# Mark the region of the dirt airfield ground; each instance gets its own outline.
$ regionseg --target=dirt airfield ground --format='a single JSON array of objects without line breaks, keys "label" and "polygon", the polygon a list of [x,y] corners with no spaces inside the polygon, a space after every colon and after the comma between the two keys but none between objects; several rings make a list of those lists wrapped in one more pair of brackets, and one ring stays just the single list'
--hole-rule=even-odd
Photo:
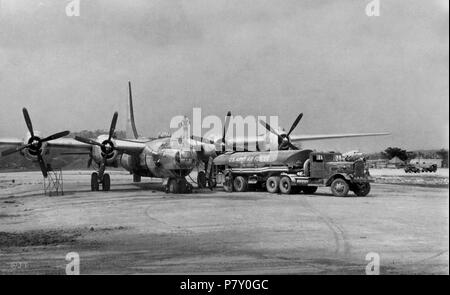
[{"label": "dirt airfield ground", "polygon": [[188,194],[173,195],[164,193],[157,181],[143,180],[142,184],[133,184],[129,174],[122,172],[112,172],[112,192],[90,192],[90,171],[64,171],[64,196],[44,197],[40,172],[0,173],[0,274],[65,274],[67,252],[77,252],[80,256],[80,274],[164,274],[168,273],[203,274],[365,274],[366,256],[370,251],[380,255],[381,274],[449,274],[449,210],[448,169],[441,169],[438,174],[423,174],[407,176],[402,171],[372,170],[372,174],[378,183],[373,183],[371,194],[367,197],[337,198],[331,195],[328,188],[320,188],[315,195],[274,195],[263,192],[232,193],[204,190]]}]

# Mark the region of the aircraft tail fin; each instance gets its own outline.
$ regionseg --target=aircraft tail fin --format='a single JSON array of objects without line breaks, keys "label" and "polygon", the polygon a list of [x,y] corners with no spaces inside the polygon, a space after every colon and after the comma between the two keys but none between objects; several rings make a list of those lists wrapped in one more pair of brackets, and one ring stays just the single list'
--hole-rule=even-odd
[{"label": "aircraft tail fin", "polygon": [[127,117],[126,134],[127,138],[131,138],[138,139],[139,136],[136,127],[135,123],[134,114],[133,104],[132,97],[131,83],[129,80],[128,84],[129,96],[128,102]]}]

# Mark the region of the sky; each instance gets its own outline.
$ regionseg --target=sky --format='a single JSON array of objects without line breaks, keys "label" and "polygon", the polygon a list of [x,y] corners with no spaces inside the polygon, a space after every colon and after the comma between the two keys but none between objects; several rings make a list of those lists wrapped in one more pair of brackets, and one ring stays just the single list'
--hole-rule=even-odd
[{"label": "sky", "polygon": [[213,115],[224,117],[228,110],[240,116],[279,116],[279,124],[288,130],[298,113],[303,112],[304,116],[294,134],[320,134],[388,131],[391,135],[383,137],[333,140],[303,143],[302,147],[326,150],[375,152],[390,146],[398,146],[408,150],[419,149],[448,148],[449,118],[449,19],[448,0],[419,1],[380,0],[380,15],[370,17],[364,12],[369,0],[330,1],[298,0],[140,0],[129,1],[109,0],[80,0],[80,16],[67,17],[65,10],[69,0],[0,0],[0,137],[23,137],[26,131],[21,110],[24,106],[28,107],[35,128],[46,134],[62,130],[107,129],[114,111],[119,111],[119,128],[125,129],[127,90],[128,79],[132,81],[137,128],[142,135],[151,136],[168,130],[171,118],[178,115],[192,116],[193,108],[200,107],[204,116]]}]

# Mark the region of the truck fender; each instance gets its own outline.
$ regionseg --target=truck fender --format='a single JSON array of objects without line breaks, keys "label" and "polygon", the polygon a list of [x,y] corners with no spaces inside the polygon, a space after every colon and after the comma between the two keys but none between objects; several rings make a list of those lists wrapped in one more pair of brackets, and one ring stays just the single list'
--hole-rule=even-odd
[{"label": "truck fender", "polygon": [[351,177],[348,174],[344,173],[337,173],[339,174],[335,174],[328,179],[326,183],[326,186],[332,185],[330,184],[337,178],[341,178],[346,180],[350,182],[352,181]]},{"label": "truck fender", "polygon": [[294,183],[296,182],[295,177],[286,173],[281,173],[280,176],[280,178],[285,176],[288,177],[289,177],[290,181]]}]

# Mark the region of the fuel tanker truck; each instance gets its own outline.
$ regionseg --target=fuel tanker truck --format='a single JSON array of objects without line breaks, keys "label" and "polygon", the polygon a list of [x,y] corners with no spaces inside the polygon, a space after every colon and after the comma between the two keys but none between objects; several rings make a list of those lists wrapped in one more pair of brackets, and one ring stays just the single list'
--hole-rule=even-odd
[{"label": "fuel tanker truck", "polygon": [[319,187],[329,187],[334,196],[343,197],[348,195],[349,191],[353,191],[358,196],[366,196],[370,191],[370,184],[371,180],[363,158],[346,162],[341,153],[329,152],[318,152],[310,150],[280,150],[278,151],[256,152],[228,152],[218,156],[213,161],[211,177],[214,184],[222,184],[226,191],[246,192],[250,187],[266,189],[269,193],[280,193],[284,194],[299,193],[312,194],[316,192]]}]

